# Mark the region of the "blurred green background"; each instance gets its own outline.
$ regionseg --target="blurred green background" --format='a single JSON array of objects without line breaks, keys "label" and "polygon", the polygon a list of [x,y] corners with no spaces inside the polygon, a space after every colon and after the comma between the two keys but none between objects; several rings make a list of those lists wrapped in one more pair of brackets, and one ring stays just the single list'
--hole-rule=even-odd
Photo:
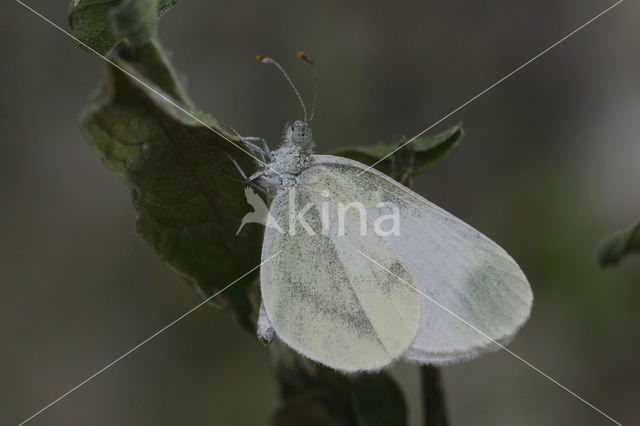
[{"label": "blurred green background", "polygon": [[[532,317],[509,348],[622,423],[639,424],[640,356],[640,259],[632,256],[615,269],[599,270],[593,251],[601,238],[640,219],[640,56],[639,5],[629,0],[444,122],[435,132],[462,120],[467,136],[451,155],[415,182],[417,191],[494,239],[516,259],[530,279],[536,297]],[[101,164],[79,133],[78,120],[85,102],[104,72],[104,63],[18,4],[7,0],[0,8],[0,38],[5,46],[0,71],[0,424],[16,424],[199,302],[199,296],[154,257],[133,230],[134,216],[129,189]],[[610,5],[602,0],[514,1],[293,2],[183,1],[161,19],[159,36],[197,106],[246,135],[262,135],[276,147],[283,123],[300,113],[290,90],[273,69],[255,64],[253,54],[266,54],[280,60],[310,99],[311,83],[309,69],[294,56],[300,48],[315,56],[320,76],[319,110],[313,128],[319,152],[343,145],[394,141],[400,134],[410,138]],[[32,421],[34,425],[192,424],[233,425],[266,425],[279,397],[264,348],[219,311],[203,307]],[[603,417],[504,351],[443,370],[452,425],[611,424]],[[412,425],[420,424],[419,384],[416,366],[398,365],[393,369],[409,401]],[[67,29],[68,2],[30,0],[28,4]]]}]

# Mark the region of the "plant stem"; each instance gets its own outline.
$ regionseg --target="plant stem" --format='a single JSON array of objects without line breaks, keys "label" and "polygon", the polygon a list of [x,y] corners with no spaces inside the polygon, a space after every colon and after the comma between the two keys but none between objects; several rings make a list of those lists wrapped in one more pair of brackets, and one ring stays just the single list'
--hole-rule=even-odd
[{"label": "plant stem", "polygon": [[[440,372],[439,368],[428,365],[420,366],[422,385],[424,420],[425,426],[447,426],[448,424],[445,399],[443,389]],[[392,170],[393,178],[402,184],[408,187],[412,187],[412,176],[414,161],[414,153],[410,146],[406,145],[395,153],[392,158]]]},{"label": "plant stem", "polygon": [[420,366],[422,384],[424,419],[424,426],[447,426],[448,424],[445,399],[442,384],[440,369],[431,365]]}]

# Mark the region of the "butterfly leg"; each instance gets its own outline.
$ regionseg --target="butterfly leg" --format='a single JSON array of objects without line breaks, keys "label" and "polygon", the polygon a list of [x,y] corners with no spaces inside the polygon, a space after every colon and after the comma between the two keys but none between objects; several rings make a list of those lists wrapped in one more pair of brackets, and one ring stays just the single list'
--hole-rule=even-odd
[{"label": "butterfly leg", "polygon": [[253,152],[258,154],[260,158],[256,158],[261,164],[263,167],[267,165],[266,155],[264,151],[256,145],[254,143],[250,142],[243,138],[242,140],[246,146],[252,148]]},{"label": "butterfly leg", "polygon": [[[247,145],[254,149],[257,153],[261,154],[263,165],[266,165],[267,161],[271,162],[271,152],[267,144],[265,139],[261,137],[246,137],[241,135],[234,129],[228,126],[226,126],[235,136]],[[260,142],[263,147],[259,147],[253,143],[256,142]]]},{"label": "butterfly leg", "polygon": [[253,181],[248,181],[247,179],[239,178],[235,176],[233,176],[229,173],[223,171],[223,175],[224,174],[228,176],[232,179],[246,184],[250,186],[257,191],[263,194],[268,195],[271,193],[264,187],[257,183]]},{"label": "butterfly leg", "polygon": [[263,302],[261,302],[258,319],[257,335],[259,340],[265,345],[270,344],[275,336],[275,330],[273,327],[271,322],[266,313]]},{"label": "butterfly leg", "polygon": [[232,175],[223,170],[222,172],[230,177],[235,180],[245,183],[249,185],[253,188],[266,195],[268,195],[269,191],[259,183],[255,181],[259,177],[263,176],[266,172],[264,170],[260,170],[248,177],[244,171],[237,162],[230,154],[223,150],[223,152],[234,166],[240,175],[242,177],[240,178]]},{"label": "butterfly leg", "polygon": [[266,174],[266,170],[260,170],[248,177],[250,178],[246,179],[250,182],[254,181],[256,179]]},{"label": "butterfly leg", "polygon": [[223,151],[225,154],[229,159],[243,179],[243,181],[248,183],[253,181],[259,177],[264,175],[265,174],[265,170],[259,170],[248,177],[244,171],[233,157],[225,151]]},{"label": "butterfly leg", "polygon": [[[270,161],[272,161],[271,152],[267,144],[265,139],[261,137],[244,137],[240,136],[241,140],[246,143],[250,144],[261,152],[263,153],[264,157]],[[253,142],[260,142],[262,146],[261,148],[257,147]]]},{"label": "butterfly leg", "polygon": [[243,179],[248,182],[250,180],[249,179],[246,174],[237,162],[232,156],[225,152],[225,153]]}]

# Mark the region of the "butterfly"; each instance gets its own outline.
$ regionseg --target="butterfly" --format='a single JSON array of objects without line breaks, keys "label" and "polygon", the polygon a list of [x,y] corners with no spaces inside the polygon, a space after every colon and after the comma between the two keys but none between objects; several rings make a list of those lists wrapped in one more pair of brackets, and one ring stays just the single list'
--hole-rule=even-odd
[{"label": "butterfly", "polygon": [[276,66],[293,88],[303,108],[304,119],[285,125],[281,146],[271,153],[262,138],[241,138],[261,154],[265,166],[246,180],[259,183],[273,198],[268,212],[274,225],[265,228],[260,275],[262,301],[259,314],[257,335],[265,343],[276,337],[307,358],[342,372],[376,371],[400,360],[421,364],[444,365],[469,359],[500,348],[510,340],[529,317],[533,296],[527,279],[518,265],[501,247],[467,224],[381,172],[356,161],[332,155],[316,155],[310,124],[315,111],[317,84],[315,64],[307,54],[299,51],[298,56],[313,66],[315,95],[310,117],[299,93],[282,67],[271,58],[257,56],[257,61]]}]

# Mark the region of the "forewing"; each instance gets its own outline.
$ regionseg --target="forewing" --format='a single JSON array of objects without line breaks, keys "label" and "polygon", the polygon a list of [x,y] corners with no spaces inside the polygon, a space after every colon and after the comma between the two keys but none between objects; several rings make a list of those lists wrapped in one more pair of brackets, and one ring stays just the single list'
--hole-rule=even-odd
[{"label": "forewing", "polygon": [[[533,298],[530,287],[521,269],[505,251],[484,235],[414,192],[373,169],[363,172],[366,167],[358,162],[334,156],[314,156],[313,163],[301,177],[301,183],[322,179],[325,186],[346,188],[344,198],[350,197],[368,205],[381,202],[391,203],[399,208],[399,234],[385,237],[384,242],[392,246],[393,256],[409,274],[411,280],[395,280],[397,287],[412,285],[421,293],[421,324],[413,344],[403,357],[410,361],[434,364],[445,364],[470,358],[498,348],[512,337],[529,316]],[[376,209],[369,209],[368,214],[372,222],[385,212]],[[362,251],[374,260],[378,261],[371,246]],[[371,262],[369,268],[383,269]]]},{"label": "forewing", "polygon": [[[261,267],[261,291],[266,312],[279,338],[306,357],[335,369],[349,372],[380,369],[404,354],[415,338],[420,318],[420,296],[406,286],[397,286],[397,279],[380,268],[372,268],[368,260],[359,255],[358,250],[372,253],[381,263],[398,275],[410,279],[408,272],[397,259],[389,242],[371,232],[360,236],[359,213],[354,208],[345,213],[344,227],[345,235],[339,235],[336,227],[332,226],[323,234],[321,211],[325,205],[329,223],[336,223],[337,202],[351,201],[341,188],[323,188],[316,179],[303,180],[300,185],[279,195],[273,200],[270,211],[286,234],[267,227],[263,244],[263,260],[281,252]],[[303,218],[315,232],[313,236],[297,222],[295,232],[289,220],[310,205]],[[320,192],[329,189],[334,196],[328,200]],[[296,209],[291,217],[291,206]]]}]

